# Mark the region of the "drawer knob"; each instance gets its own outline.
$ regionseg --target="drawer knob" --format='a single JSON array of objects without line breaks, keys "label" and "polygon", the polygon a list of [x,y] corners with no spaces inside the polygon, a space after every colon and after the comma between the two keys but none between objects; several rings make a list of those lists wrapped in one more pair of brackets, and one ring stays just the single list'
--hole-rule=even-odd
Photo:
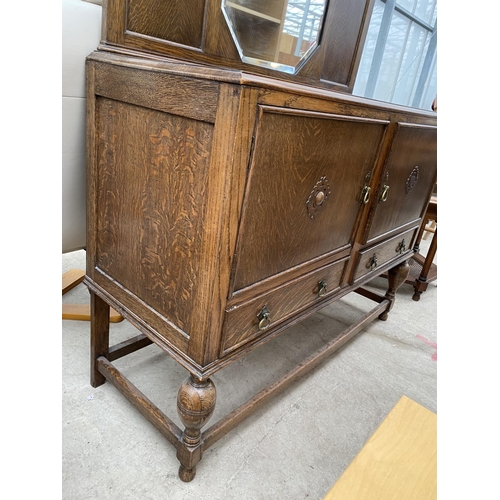
[{"label": "drawer knob", "polygon": [[325,199],[325,193],[322,191],[318,191],[316,194],[315,198],[315,202],[316,206],[320,206],[323,202]]},{"label": "drawer knob", "polygon": [[328,288],[327,282],[325,277],[318,282],[318,295],[319,297],[323,297],[327,292],[327,286]]},{"label": "drawer knob", "polygon": [[396,252],[400,254],[404,253],[405,249],[406,251],[405,239],[403,239],[398,245],[396,249]]},{"label": "drawer knob", "polygon": [[257,317],[259,321],[258,326],[261,331],[265,330],[270,326],[271,322],[270,316],[270,312],[267,307],[268,306],[264,306],[261,310],[257,316]]},{"label": "drawer knob", "polygon": [[371,270],[375,269],[377,267],[378,263],[376,254],[374,254],[371,258],[369,262],[367,263],[367,267]]}]

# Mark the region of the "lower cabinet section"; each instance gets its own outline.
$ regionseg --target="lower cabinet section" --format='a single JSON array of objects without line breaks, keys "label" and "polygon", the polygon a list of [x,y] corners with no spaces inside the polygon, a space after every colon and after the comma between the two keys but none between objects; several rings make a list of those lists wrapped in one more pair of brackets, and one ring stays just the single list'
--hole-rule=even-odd
[{"label": "lower cabinet section", "polygon": [[[394,303],[398,284],[405,282],[413,243],[435,180],[435,114],[360,98],[238,72],[102,51],[87,57],[87,257],[85,282],[91,291],[91,385],[96,388],[109,379],[176,448],[181,480],[191,481],[204,451],[248,416],[316,366],[377,318],[385,321]],[[212,375],[295,323],[350,292],[359,292],[377,305],[270,386],[202,433],[201,429],[214,411],[216,396]],[[176,409],[185,429],[180,429],[115,367],[112,362],[154,343],[190,372],[178,393]],[[140,335],[110,347],[109,311],[111,306],[140,331]],[[385,296],[361,289],[363,284],[393,267]]]},{"label": "lower cabinet section", "polygon": [[330,295],[339,289],[347,258],[327,265],[249,301],[226,311],[226,319],[224,324],[221,357],[268,330],[272,330],[274,326],[280,324],[290,316]]},{"label": "lower cabinet section", "polygon": [[416,234],[418,227],[395,236],[386,241],[365,249],[359,253],[358,262],[354,275],[353,282],[358,281],[369,273],[373,273],[374,277],[378,275],[381,267],[403,254],[411,251],[413,240]]}]

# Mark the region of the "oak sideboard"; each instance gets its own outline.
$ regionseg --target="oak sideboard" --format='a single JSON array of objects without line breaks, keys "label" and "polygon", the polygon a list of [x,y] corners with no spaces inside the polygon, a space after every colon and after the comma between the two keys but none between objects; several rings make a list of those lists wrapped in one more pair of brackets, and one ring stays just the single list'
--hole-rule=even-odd
[{"label": "oak sideboard", "polygon": [[[85,282],[91,293],[91,385],[97,387],[107,380],[114,384],[177,449],[180,479],[192,481],[202,452],[278,393],[309,371],[375,319],[387,320],[398,287],[405,281],[414,243],[436,180],[436,113],[352,96],[352,86],[373,1],[325,1],[321,33],[306,56],[275,55],[288,39],[273,41],[272,55],[257,55],[237,46],[234,32],[250,26],[237,19],[240,11],[249,16],[248,2],[197,1],[189,9],[186,2],[162,2],[158,0],[105,0],[102,43],[87,59],[87,265]],[[296,368],[211,427],[202,431],[214,410],[217,395],[212,375],[303,319],[349,293],[359,293],[375,302],[372,310]],[[113,361],[153,343],[187,369],[188,377],[179,389],[176,407],[185,429],[181,429],[118,371]],[[139,330],[136,337],[115,346],[109,346],[109,311],[111,306]],[[380,296],[362,286],[387,270],[389,277],[387,294]],[[262,19],[279,19],[283,1],[275,13],[264,13]],[[253,1],[256,8],[274,2]]]}]

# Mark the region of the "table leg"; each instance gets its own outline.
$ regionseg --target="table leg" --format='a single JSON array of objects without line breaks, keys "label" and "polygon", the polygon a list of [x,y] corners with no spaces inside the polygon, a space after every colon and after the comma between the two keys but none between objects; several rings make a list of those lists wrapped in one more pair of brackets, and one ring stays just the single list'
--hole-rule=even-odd
[{"label": "table leg", "polygon": [[98,371],[97,364],[97,359],[101,356],[107,357],[109,349],[109,341],[110,305],[92,291],[90,292],[91,310],[91,345],[90,349],[91,355],[91,383],[92,387],[97,387],[104,384],[106,378]]},{"label": "table leg", "polygon": [[412,298],[415,302],[420,300],[420,295],[428,288],[427,278],[433,262],[437,249],[437,228],[434,234],[419,277],[415,280],[414,287],[415,292]]},{"label": "table leg", "polygon": [[409,273],[410,267],[408,260],[406,260],[392,268],[388,271],[388,275],[389,287],[384,297],[389,300],[389,304],[386,310],[381,314],[380,313],[379,319],[385,321],[388,317],[388,313],[392,308],[394,304],[397,289],[405,282]]},{"label": "table leg", "polygon": [[179,470],[179,476],[182,481],[187,482],[194,480],[196,472],[196,464],[201,460],[202,452],[201,429],[210,418],[215,408],[216,398],[216,391],[213,382],[209,379],[203,381],[198,379],[191,374],[183,383],[178,391],[177,402],[178,413],[185,428],[182,437],[182,441],[181,445],[178,449],[177,456],[181,464]]}]

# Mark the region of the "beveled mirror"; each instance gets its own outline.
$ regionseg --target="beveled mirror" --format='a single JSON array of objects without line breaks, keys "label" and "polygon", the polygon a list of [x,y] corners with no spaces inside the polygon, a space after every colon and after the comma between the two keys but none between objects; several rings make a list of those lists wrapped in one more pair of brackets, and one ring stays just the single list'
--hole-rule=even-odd
[{"label": "beveled mirror", "polygon": [[243,62],[284,72],[294,74],[307,59],[319,42],[327,0],[222,0],[222,10],[241,58]]}]

